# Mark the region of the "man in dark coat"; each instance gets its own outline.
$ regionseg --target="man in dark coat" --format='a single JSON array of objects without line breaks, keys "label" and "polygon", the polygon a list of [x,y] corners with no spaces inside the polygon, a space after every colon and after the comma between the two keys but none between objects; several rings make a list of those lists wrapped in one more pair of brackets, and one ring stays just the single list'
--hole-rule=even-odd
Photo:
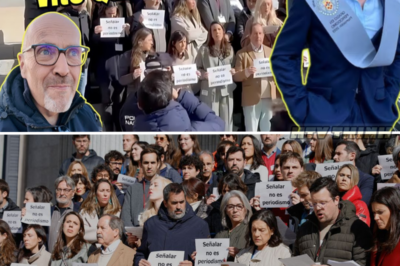
[{"label": "man in dark coat", "polygon": [[2,219],[5,211],[18,211],[22,210],[9,198],[9,187],[8,183],[4,180],[0,179],[0,219]]},{"label": "man in dark coat", "polygon": [[144,223],[143,235],[141,245],[138,249],[134,261],[134,265],[137,266],[142,259],[146,262],[151,252],[168,250],[175,251],[185,251],[183,264],[193,262],[191,255],[196,250],[195,243],[195,239],[209,238],[210,234],[208,226],[206,222],[200,218],[196,216],[191,206],[186,202],[185,193],[181,185],[176,183],[173,183],[166,186],[163,192],[164,196],[164,200],[157,215],[150,218]]}]

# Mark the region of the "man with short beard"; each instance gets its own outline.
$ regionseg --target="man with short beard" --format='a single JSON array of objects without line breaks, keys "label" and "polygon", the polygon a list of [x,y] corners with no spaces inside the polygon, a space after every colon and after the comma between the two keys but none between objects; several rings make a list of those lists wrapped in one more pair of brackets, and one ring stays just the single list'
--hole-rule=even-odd
[{"label": "man with short beard", "polygon": [[206,222],[200,218],[196,216],[190,204],[186,203],[186,195],[181,185],[176,183],[171,183],[164,188],[163,192],[164,196],[164,200],[160,207],[157,215],[152,217],[145,222],[143,232],[143,236],[141,244],[137,251],[134,261],[134,266],[151,266],[147,260],[150,253],[154,251],[171,250],[184,251],[184,261],[179,263],[180,266],[190,266],[194,264],[191,256],[196,249],[195,244],[195,239],[209,238],[210,234],[208,226]]},{"label": "man with short beard", "polygon": [[255,189],[256,183],[261,182],[260,174],[256,173],[253,173],[245,168],[245,153],[243,149],[239,147],[233,146],[227,151],[226,156],[226,166],[228,173],[234,173],[238,175],[248,188],[247,197],[250,201],[255,195]]},{"label": "man with short beard", "polygon": [[21,65],[11,70],[0,92],[0,132],[47,132],[102,131],[100,118],[91,106],[76,92],[80,78],[82,67],[85,63],[89,49],[81,45],[80,31],[74,23],[65,16],[57,13],[47,13],[31,22],[25,33],[21,52],[17,55]]},{"label": "man with short beard", "polygon": [[264,134],[260,136],[263,144],[262,154],[262,158],[268,170],[269,176],[274,174],[273,173],[275,163],[275,159],[281,152],[281,151],[276,145],[280,137],[280,135],[268,134]]},{"label": "man with short beard", "polygon": [[79,202],[74,203],[72,200],[74,195],[75,189],[75,183],[70,177],[66,176],[61,176],[55,180],[56,201],[56,205],[52,207],[51,225],[49,229],[49,233],[48,244],[49,252],[52,252],[56,243],[59,234],[59,230],[62,230],[61,226],[65,215],[72,211],[79,212],[80,204]]},{"label": "man with short beard", "polygon": [[89,149],[90,143],[90,135],[72,135],[72,142],[75,147],[76,151],[72,156],[64,161],[59,171],[59,176],[66,175],[70,164],[74,161],[81,161],[86,168],[89,176],[90,176],[94,168],[99,165],[104,163],[104,159],[98,156],[95,150]]}]

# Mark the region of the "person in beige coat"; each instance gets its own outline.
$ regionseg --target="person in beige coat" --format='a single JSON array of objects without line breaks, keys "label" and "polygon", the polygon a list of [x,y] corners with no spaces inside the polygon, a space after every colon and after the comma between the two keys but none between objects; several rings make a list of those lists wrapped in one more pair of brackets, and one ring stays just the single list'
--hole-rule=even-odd
[{"label": "person in beige coat", "polygon": [[88,260],[88,263],[97,263],[98,266],[133,266],[133,259],[136,253],[136,251],[123,244],[121,240],[123,232],[124,225],[123,221],[119,218],[115,216],[106,214],[99,220],[97,232],[98,243],[101,244],[101,248],[98,248],[95,252],[91,254]]},{"label": "person in beige coat", "polygon": [[23,264],[31,264],[39,266],[40,265],[49,265],[50,260],[52,255],[46,250],[46,246],[43,244],[47,241],[46,233],[42,226],[34,224],[27,226],[24,231],[23,234],[24,247],[19,251],[18,256],[18,263]]},{"label": "person in beige coat", "polygon": [[282,243],[281,235],[278,229],[276,218],[270,210],[263,209],[253,214],[253,215],[250,219],[248,230],[248,236],[250,239],[250,246],[240,251],[235,258],[235,262],[243,264],[247,266],[284,266],[284,264],[278,260],[291,257],[290,249]]},{"label": "person in beige coat", "polygon": [[254,66],[254,59],[260,59],[269,58],[271,53],[271,49],[263,44],[264,37],[263,26],[256,22],[251,29],[250,44],[239,51],[236,55],[236,59],[234,81],[238,82],[242,82],[242,104],[245,120],[246,131],[257,131],[259,126],[261,130],[265,132],[270,131],[271,126],[270,122],[273,112],[273,100],[281,96],[277,92],[273,77],[253,78],[257,70]]},{"label": "person in beige coat", "polygon": [[201,48],[196,59],[196,64],[198,69],[202,75],[200,82],[201,85],[200,100],[208,105],[215,113],[217,115],[223,119],[225,123],[225,131],[233,131],[233,92],[236,87],[236,84],[232,82],[231,84],[219,86],[209,86],[208,75],[207,69],[209,68],[227,65],[231,66],[230,75],[235,74],[234,63],[234,51],[230,43],[224,38],[225,34],[225,30],[221,23],[216,22],[212,22],[209,33],[208,43]]},{"label": "person in beige coat", "polygon": [[207,31],[202,25],[201,20],[196,4],[196,0],[176,0],[173,14],[171,18],[171,34],[178,30],[182,31],[186,35],[188,39],[187,50],[189,57],[196,58],[198,52],[201,46],[206,42],[207,38]]},{"label": "person in beige coat", "polygon": [[84,222],[85,234],[84,239],[90,243],[95,243],[97,240],[96,232],[99,219],[103,214],[109,214],[114,215],[119,217],[120,215],[121,207],[117,198],[113,187],[109,180],[103,179],[99,179],[94,185],[88,196],[81,206],[80,214]]}]

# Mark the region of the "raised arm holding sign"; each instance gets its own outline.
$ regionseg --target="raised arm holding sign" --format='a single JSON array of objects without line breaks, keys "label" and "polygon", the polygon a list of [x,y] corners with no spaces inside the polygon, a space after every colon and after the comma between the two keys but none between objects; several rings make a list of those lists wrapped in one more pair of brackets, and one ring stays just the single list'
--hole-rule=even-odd
[{"label": "raised arm holding sign", "polygon": [[125,18],[101,18],[100,20],[100,24],[102,29],[101,34],[101,38],[120,38],[125,37],[125,32],[124,28],[125,22]]},{"label": "raised arm holding sign", "polygon": [[142,9],[143,23],[143,24],[146,28],[153,29],[163,29],[164,27],[164,23],[165,11],[163,10]]},{"label": "raised arm holding sign", "polygon": [[397,170],[397,167],[393,161],[393,156],[391,155],[380,155],[382,156],[378,156],[379,164],[382,168],[380,172],[382,180],[386,180],[390,179]]},{"label": "raised arm holding sign", "polygon": [[195,265],[198,266],[218,266],[227,259],[230,240],[228,239],[217,239],[196,239],[196,252],[197,250]]},{"label": "raised arm holding sign", "polygon": [[292,186],[291,181],[281,181],[279,182],[261,182],[256,184],[255,194],[260,196],[260,204],[262,208],[286,208],[290,206],[290,195],[293,189]]}]

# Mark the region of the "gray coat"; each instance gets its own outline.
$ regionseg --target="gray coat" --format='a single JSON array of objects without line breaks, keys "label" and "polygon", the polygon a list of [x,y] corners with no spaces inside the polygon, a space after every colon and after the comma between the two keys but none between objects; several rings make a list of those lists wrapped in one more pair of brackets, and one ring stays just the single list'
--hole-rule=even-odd
[{"label": "gray coat", "polygon": [[[232,232],[229,232],[229,228],[216,234],[215,238],[229,238],[230,240],[230,247],[234,247],[240,250],[245,248],[248,247],[248,243],[247,238],[248,240],[247,233],[247,229],[248,225],[243,222],[242,223],[232,230]],[[227,261],[233,261],[234,259],[233,257],[229,257]]]},{"label": "gray coat", "polygon": [[[125,197],[124,204],[122,208],[121,217],[126,227],[139,226],[139,215],[143,212],[145,204],[149,197],[149,191],[150,181],[148,181],[144,178],[141,182],[137,182],[130,186],[126,192]],[[142,186],[144,181],[144,187]]]},{"label": "gray coat", "polygon": [[[85,244],[81,247],[83,248],[73,257],[69,259],[64,259],[53,261],[52,260],[50,266],[73,266],[73,263],[87,263],[88,259],[88,254],[90,246],[89,244]],[[38,266],[41,265],[40,263]]]},{"label": "gray coat", "polygon": [[46,248],[44,244],[37,253],[33,255],[28,258],[24,258],[20,259],[19,263],[22,264],[31,264],[39,266],[44,265],[42,266],[49,265],[49,264],[51,257],[51,253],[50,253],[46,250]]},{"label": "gray coat", "polygon": [[202,19],[203,23],[208,31],[209,30],[212,22],[215,21],[219,21],[219,16],[220,14],[224,16],[226,22],[224,26],[227,33],[231,33],[233,37],[234,32],[235,34],[236,23],[234,11],[230,4],[230,0],[219,0],[220,4],[220,8],[218,8],[217,0],[198,0],[198,9]]}]

